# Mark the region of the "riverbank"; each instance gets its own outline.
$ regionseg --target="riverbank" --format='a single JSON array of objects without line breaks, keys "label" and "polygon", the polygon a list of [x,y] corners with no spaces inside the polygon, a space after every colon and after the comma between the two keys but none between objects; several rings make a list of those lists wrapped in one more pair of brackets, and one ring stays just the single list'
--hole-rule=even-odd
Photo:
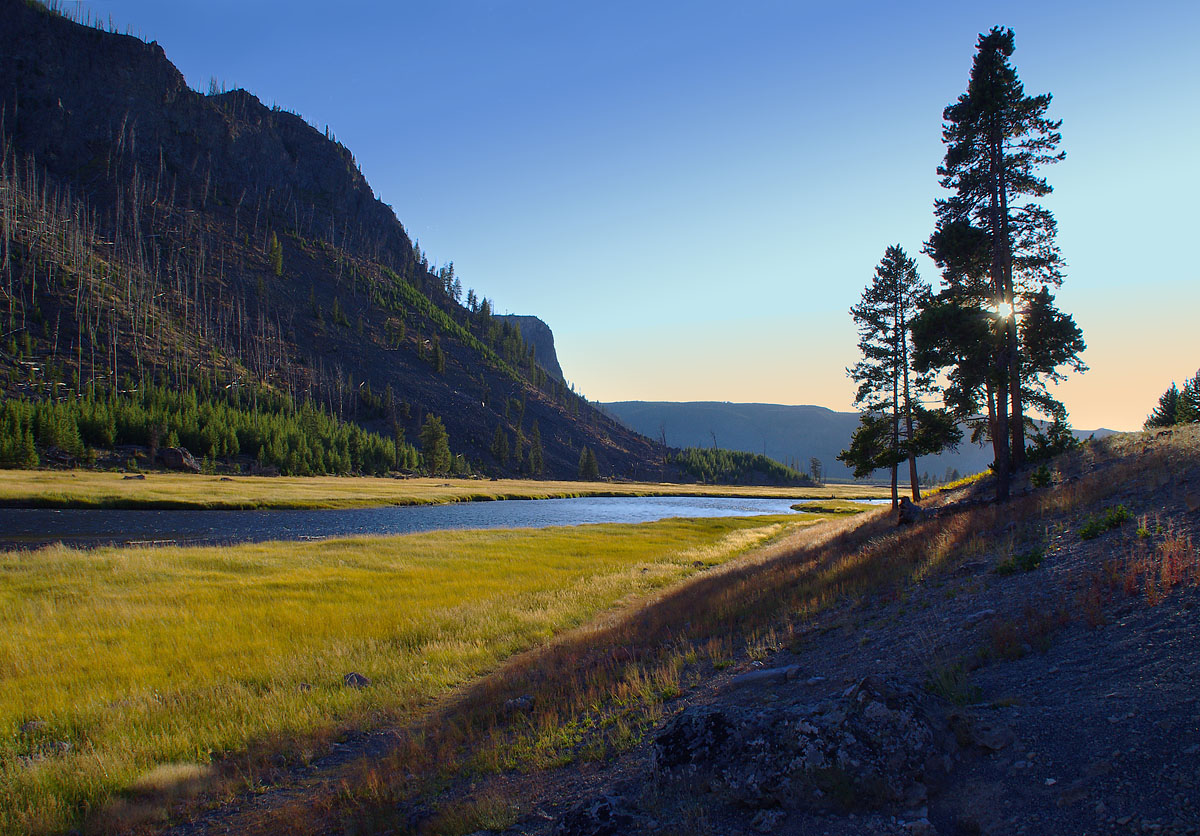
[{"label": "riverbank", "polygon": [[57,832],[81,825],[87,812],[101,831],[144,828],[188,791],[237,794],[264,782],[281,763],[292,768],[330,751],[332,742],[349,729],[376,729],[407,720],[457,686],[493,670],[506,659],[611,610],[644,605],[649,595],[821,521],[818,515],[789,515],[543,529],[441,532],[400,536],[199,548],[105,548],[83,551],[57,546],[32,552],[0,554],[0,682],[0,834]]},{"label": "riverbank", "polygon": [[158,509],[200,510],[337,509],[436,504],[477,501],[595,497],[705,496],[796,499],[869,499],[890,496],[886,488],[867,485],[834,485],[811,487],[741,486],[657,483],[458,479],[429,477],[400,479],[372,477],[291,477],[219,476],[156,472],[144,474],[74,470],[0,470],[0,506],[30,508]]}]

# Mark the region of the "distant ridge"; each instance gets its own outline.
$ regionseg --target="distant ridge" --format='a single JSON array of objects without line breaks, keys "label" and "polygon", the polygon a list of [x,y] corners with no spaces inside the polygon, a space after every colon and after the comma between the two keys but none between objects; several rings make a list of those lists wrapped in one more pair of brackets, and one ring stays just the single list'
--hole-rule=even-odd
[{"label": "distant ridge", "polygon": [[[657,440],[662,436],[671,447],[712,446],[762,453],[785,463],[793,462],[806,471],[813,456],[821,461],[826,479],[852,480],[852,472],[835,458],[848,444],[859,419],[857,412],[839,412],[816,405],[787,405],[756,403],[624,401],[598,404],[603,409],[633,430]],[[957,450],[918,460],[918,473],[940,478],[954,468],[964,475],[986,469],[992,460],[991,448],[964,442]],[[1085,438],[1094,433],[1078,430],[1075,435]],[[1112,434],[1107,430],[1095,430],[1096,437]]]}]

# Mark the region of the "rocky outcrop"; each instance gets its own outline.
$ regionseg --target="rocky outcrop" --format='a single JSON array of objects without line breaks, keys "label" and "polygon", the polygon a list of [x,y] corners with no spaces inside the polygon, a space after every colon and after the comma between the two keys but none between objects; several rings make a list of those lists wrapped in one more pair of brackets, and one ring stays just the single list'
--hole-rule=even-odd
[{"label": "rocky outcrop", "polygon": [[817,704],[751,709],[732,705],[691,707],[672,720],[656,737],[653,752],[654,767],[661,779],[689,784],[696,791],[711,793],[720,801],[750,808],[780,808],[841,811],[915,807],[924,803],[930,784],[948,771],[947,747],[953,745],[927,698],[904,686],[868,676],[833,699]]},{"label": "rocky outcrop", "polygon": [[503,315],[496,318],[510,323],[517,327],[525,343],[534,347],[536,360],[551,376],[560,381],[564,380],[563,373],[556,355],[553,332],[546,323],[536,316],[510,315]]},{"label": "rocky outcrop", "polygon": [[195,473],[200,473],[201,469],[192,454],[185,447],[171,447],[158,450],[158,459],[167,469]]}]

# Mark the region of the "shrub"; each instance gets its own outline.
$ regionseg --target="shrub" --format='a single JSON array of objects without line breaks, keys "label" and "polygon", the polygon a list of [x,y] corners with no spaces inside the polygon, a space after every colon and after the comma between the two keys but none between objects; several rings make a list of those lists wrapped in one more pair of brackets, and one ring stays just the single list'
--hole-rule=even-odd
[{"label": "shrub", "polygon": [[1133,518],[1131,512],[1123,505],[1118,505],[1108,509],[1102,515],[1089,517],[1081,527],[1078,534],[1082,540],[1089,540],[1094,539],[1107,531],[1117,528],[1125,522]]},{"label": "shrub", "polygon": [[1034,548],[1011,556],[996,566],[995,573],[1002,575],[1011,575],[1019,571],[1024,572],[1032,571],[1040,566],[1044,559],[1045,554],[1042,548]]}]

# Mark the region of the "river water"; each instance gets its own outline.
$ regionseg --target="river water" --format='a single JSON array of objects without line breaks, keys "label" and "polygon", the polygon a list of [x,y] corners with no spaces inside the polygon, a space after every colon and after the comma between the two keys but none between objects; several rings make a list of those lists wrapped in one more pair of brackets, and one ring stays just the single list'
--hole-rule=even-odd
[{"label": "river water", "polygon": [[239,511],[203,510],[94,510],[0,509],[0,547],[31,547],[59,541],[76,546],[141,543],[221,544],[275,540],[303,540],[361,535],[398,534],[432,530],[563,526],[596,523],[641,523],[672,517],[713,517],[795,513],[790,507],[803,500],[706,497],[586,497],[566,499],[489,501],[416,506],[326,510],[261,510]]}]

